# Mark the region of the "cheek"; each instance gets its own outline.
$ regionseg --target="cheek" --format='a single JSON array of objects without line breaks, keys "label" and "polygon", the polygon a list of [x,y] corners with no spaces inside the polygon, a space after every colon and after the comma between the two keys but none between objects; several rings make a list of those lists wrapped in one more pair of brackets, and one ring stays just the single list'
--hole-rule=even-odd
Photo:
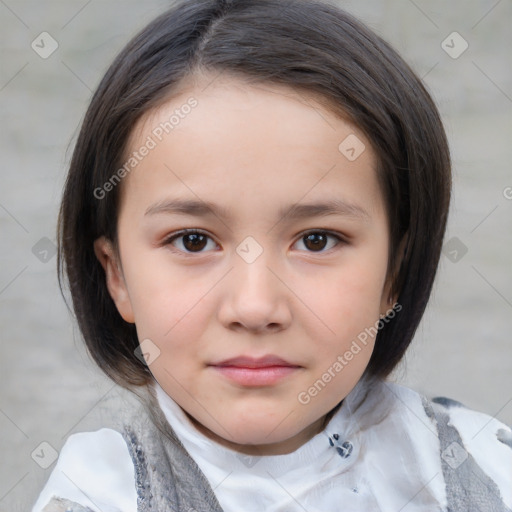
[{"label": "cheek", "polygon": [[[304,309],[304,327],[308,332],[310,338],[315,341],[315,352],[317,356],[314,372],[319,378],[338,361],[338,368],[333,371],[342,378],[335,379],[333,389],[340,387],[342,391],[362,374],[371,356],[376,332],[374,326],[379,319],[381,299],[385,278],[386,262],[376,258],[354,257],[338,267],[320,277],[306,279],[309,285],[301,289],[300,293],[309,310]],[[347,355],[340,363],[337,357]],[[342,367],[341,373],[336,372]]]},{"label": "cheek", "polygon": [[368,322],[374,322],[379,316],[381,298],[385,280],[385,265],[379,265],[372,266],[363,261],[356,264],[344,266],[326,273],[320,277],[313,278],[313,282],[302,289],[301,296],[306,298],[305,303],[334,331],[342,330],[344,332],[352,327],[363,326]]},{"label": "cheek", "polygon": [[132,264],[127,266],[125,273],[130,298],[133,308],[139,339],[146,338],[153,338],[163,340],[179,340],[181,332],[186,331],[189,335],[197,330],[212,313],[207,311],[208,301],[204,300],[215,283],[214,276],[198,274],[176,266],[170,265],[167,256],[163,254],[157,257],[149,258],[133,258]]}]

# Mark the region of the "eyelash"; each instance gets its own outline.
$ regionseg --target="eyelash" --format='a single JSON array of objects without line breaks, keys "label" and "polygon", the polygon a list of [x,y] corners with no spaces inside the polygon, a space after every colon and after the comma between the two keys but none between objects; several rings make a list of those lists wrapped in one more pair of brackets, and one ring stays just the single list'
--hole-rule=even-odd
[{"label": "eyelash", "polygon": [[[308,235],[315,234],[322,234],[337,240],[334,246],[326,250],[314,251],[306,251],[311,254],[320,254],[328,252],[342,244],[346,244],[348,243],[345,237],[340,234],[327,230],[322,230],[319,229],[315,230],[311,230],[305,231],[299,234],[297,240],[294,244],[301,240]],[[213,238],[207,233],[198,229],[184,229],[169,236],[163,241],[162,245],[167,246],[172,246],[172,242],[184,236],[192,234],[204,235],[213,241]],[[180,254],[188,256],[193,256],[197,254],[201,254],[205,251],[184,251],[173,247],[171,250]]]}]

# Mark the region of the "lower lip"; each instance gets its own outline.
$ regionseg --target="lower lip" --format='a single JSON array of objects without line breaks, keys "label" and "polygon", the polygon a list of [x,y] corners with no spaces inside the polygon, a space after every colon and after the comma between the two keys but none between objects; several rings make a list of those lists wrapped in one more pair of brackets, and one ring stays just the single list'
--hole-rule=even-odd
[{"label": "lower lip", "polygon": [[215,366],[214,368],[225,377],[235,382],[240,385],[247,386],[267,386],[275,384],[289,376],[298,370],[300,367],[284,366],[274,366],[254,368],[229,366]]}]

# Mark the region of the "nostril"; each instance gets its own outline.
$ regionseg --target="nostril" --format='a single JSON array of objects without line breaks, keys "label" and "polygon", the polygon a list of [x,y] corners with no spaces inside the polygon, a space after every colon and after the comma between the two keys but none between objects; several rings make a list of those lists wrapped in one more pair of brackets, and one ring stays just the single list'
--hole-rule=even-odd
[{"label": "nostril", "polygon": [[237,331],[243,330],[247,329],[255,332],[276,331],[280,330],[282,328],[280,323],[268,323],[267,325],[253,326],[252,327],[248,324],[246,324],[239,322],[232,322],[230,325],[231,328]]}]

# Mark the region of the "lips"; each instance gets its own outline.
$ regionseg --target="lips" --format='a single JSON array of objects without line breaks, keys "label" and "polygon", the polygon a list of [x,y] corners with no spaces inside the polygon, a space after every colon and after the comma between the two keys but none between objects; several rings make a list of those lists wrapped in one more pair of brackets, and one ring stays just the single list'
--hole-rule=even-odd
[{"label": "lips", "polygon": [[213,364],[213,366],[220,367],[237,367],[255,369],[279,366],[280,367],[291,367],[298,366],[291,363],[276,356],[269,355],[259,358],[255,358],[247,356],[241,356],[229,359]]},{"label": "lips", "polygon": [[269,386],[275,384],[297,372],[302,367],[287,361],[279,357],[272,355],[256,358],[246,356],[241,356],[221,361],[210,365],[215,370],[225,378],[242,386],[252,387],[253,386]]}]

